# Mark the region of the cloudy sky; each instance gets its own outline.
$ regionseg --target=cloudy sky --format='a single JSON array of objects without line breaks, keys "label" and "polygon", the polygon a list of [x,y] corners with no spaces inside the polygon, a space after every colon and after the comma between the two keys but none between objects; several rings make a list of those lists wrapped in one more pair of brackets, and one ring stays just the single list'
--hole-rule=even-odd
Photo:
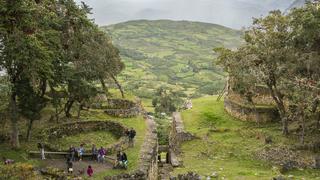
[{"label": "cloudy sky", "polygon": [[158,19],[185,20],[199,21],[204,22],[219,24],[237,29],[247,26],[251,23],[253,17],[258,17],[267,14],[270,10],[277,9],[283,10],[287,9],[294,0],[75,0],[79,2],[83,1],[93,8],[93,14],[90,16],[100,25],[104,25],[113,24],[130,20],[145,19],[155,20]]}]

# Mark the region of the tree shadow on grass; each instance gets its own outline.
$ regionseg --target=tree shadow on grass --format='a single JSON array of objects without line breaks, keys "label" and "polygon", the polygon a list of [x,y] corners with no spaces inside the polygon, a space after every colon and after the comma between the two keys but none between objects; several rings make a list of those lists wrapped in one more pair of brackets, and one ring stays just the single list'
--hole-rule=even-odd
[{"label": "tree shadow on grass", "polygon": [[206,112],[201,114],[202,117],[200,121],[200,127],[205,128],[215,127],[223,124],[226,123],[226,120],[222,117],[212,112]]}]

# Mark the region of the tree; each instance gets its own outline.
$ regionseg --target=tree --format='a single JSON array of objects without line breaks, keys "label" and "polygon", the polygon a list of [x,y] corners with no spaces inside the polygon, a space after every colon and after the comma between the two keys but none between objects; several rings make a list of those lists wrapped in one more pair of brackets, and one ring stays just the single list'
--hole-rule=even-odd
[{"label": "tree", "polygon": [[25,78],[32,82],[38,82],[49,77],[51,72],[51,65],[52,55],[50,50],[47,45],[49,43],[46,39],[47,32],[51,30],[50,29],[46,20],[50,19],[51,14],[47,13],[50,5],[49,1],[29,1],[25,0],[5,1],[0,1],[0,12],[1,16],[0,27],[0,42],[1,46],[0,61],[0,67],[6,70],[10,84],[10,91],[9,108],[11,124],[11,145],[15,148],[19,148],[19,134],[18,123],[19,119],[18,98],[23,94],[18,94],[25,91],[22,89],[17,90],[21,85],[21,80]]},{"label": "tree", "polygon": [[183,99],[181,98],[182,94],[180,94],[164,87],[160,87],[157,91],[156,90],[155,97],[152,101],[152,104],[155,108],[155,112],[159,114],[162,113],[171,114],[171,113],[176,111],[180,108],[183,103]]},{"label": "tree", "polygon": [[[0,0],[0,70],[5,70],[8,78],[8,90],[9,94],[8,107],[11,125],[11,141],[12,147],[19,148],[19,131],[18,124],[21,115],[29,120],[27,137],[30,138],[33,121],[40,118],[41,110],[45,107],[48,100],[46,95],[48,92],[47,87],[50,87],[50,100],[56,110],[54,117],[58,120],[60,114],[65,110],[66,115],[70,117],[70,110],[74,102],[78,102],[80,107],[78,111],[78,116],[80,115],[81,105],[91,97],[95,95],[97,91],[93,84],[97,81],[109,77],[116,80],[116,76],[124,67],[119,55],[119,51],[113,46],[111,40],[102,32],[98,28],[87,16],[91,9],[87,5],[83,3],[80,7],[72,0]],[[63,103],[66,103],[63,109]]]},{"label": "tree", "polygon": [[74,102],[78,102],[79,107],[78,110],[77,118],[80,118],[80,113],[82,109],[86,102],[88,102],[90,98],[95,96],[97,94],[97,90],[94,85],[86,81],[85,79],[81,78],[82,77],[81,74],[75,73],[74,73],[73,77],[72,75],[68,83],[68,94],[69,94],[68,98],[69,98],[65,108],[66,117],[71,117],[70,110]]},{"label": "tree", "polygon": [[283,79],[289,76],[287,69],[296,59],[294,51],[290,46],[291,35],[290,31],[289,22],[287,16],[282,15],[280,11],[273,11],[267,17],[258,19],[255,20],[251,29],[246,32],[245,39],[247,43],[247,48],[250,52],[248,57],[251,63],[251,72],[259,81],[264,83],[269,89],[270,93],[278,108],[282,122],[282,132],[286,135],[289,133],[288,128],[288,115],[284,100],[285,96],[285,87],[282,86]]},{"label": "tree", "polygon": [[32,127],[34,120],[39,120],[41,117],[40,111],[46,106],[47,99],[44,97],[45,93],[45,91],[40,91],[36,92],[36,91],[33,87],[30,80],[25,77],[23,77],[17,81],[17,91],[19,114],[20,114],[29,120],[29,124],[28,125],[26,138],[29,141],[31,137],[31,133]]},{"label": "tree", "polygon": [[81,55],[86,60],[81,63],[79,68],[83,68],[82,71],[86,71],[94,78],[100,81],[104,91],[107,91],[107,88],[105,84],[105,79],[112,79],[116,84],[121,93],[121,94],[124,99],[124,93],[122,88],[119,82],[117,81],[116,76],[124,69],[124,65],[120,57],[119,51],[112,43],[111,39],[107,36],[105,32],[103,32],[96,27],[94,27],[87,32],[88,38],[87,36],[88,41],[84,44],[83,51],[81,51]]},{"label": "tree", "polygon": [[[81,7],[77,6],[73,1],[60,1],[60,9],[58,14],[60,18],[61,28],[61,40],[62,48],[60,52],[57,52],[60,54],[54,63],[55,69],[53,78],[53,81],[49,83],[53,98],[52,103],[56,109],[55,116],[57,120],[59,115],[64,110],[66,117],[71,117],[70,111],[75,102],[79,102],[78,117],[81,109],[82,103],[86,101],[96,94],[98,90],[94,87],[95,81],[100,81],[104,90],[106,90],[106,86],[104,80],[107,78],[111,78],[116,81],[123,95],[123,92],[120,85],[115,78],[125,66],[121,61],[118,50],[113,46],[110,38],[95,25],[92,21],[87,18],[87,14],[90,13],[90,8],[83,3]],[[67,96],[58,96],[58,89]],[[65,104],[63,109],[61,104],[64,100]]]},{"label": "tree", "polygon": [[304,137],[307,131],[306,123],[311,123],[316,122],[317,124],[316,128],[319,128],[320,114],[319,106],[320,106],[320,53],[320,19],[319,15],[320,11],[319,7],[320,3],[318,2],[312,2],[314,3],[309,3],[303,8],[295,9],[288,15],[290,19],[290,24],[292,31],[292,47],[295,51],[298,57],[297,59],[296,66],[289,68],[295,76],[288,77],[288,87],[291,89],[289,103],[297,109],[293,115],[300,121],[302,129],[301,136],[301,143],[305,143]]},{"label": "tree", "polygon": [[319,95],[320,69],[319,65],[320,33],[319,3],[309,3],[304,7],[299,9],[295,9],[287,15],[283,15],[280,11],[272,11],[267,17],[263,18],[255,19],[252,27],[246,31],[245,36],[246,44],[234,52],[230,50],[223,49],[217,49],[220,55],[218,62],[229,72],[232,84],[235,89],[239,89],[238,84],[242,86],[244,91],[248,92],[254,83],[262,83],[267,86],[274,101],[279,111],[282,122],[282,131],[285,135],[289,133],[288,127],[289,120],[294,121],[295,120],[301,122],[302,126],[302,142],[304,142],[305,128],[307,120],[311,123],[317,120],[319,123]]}]

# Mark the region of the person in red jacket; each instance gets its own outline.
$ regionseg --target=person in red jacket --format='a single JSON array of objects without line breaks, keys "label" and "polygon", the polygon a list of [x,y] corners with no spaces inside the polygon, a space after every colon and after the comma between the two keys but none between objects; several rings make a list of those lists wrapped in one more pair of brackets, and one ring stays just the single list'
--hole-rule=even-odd
[{"label": "person in red jacket", "polygon": [[87,173],[89,177],[92,177],[93,173],[93,170],[91,166],[89,165],[87,169]]}]

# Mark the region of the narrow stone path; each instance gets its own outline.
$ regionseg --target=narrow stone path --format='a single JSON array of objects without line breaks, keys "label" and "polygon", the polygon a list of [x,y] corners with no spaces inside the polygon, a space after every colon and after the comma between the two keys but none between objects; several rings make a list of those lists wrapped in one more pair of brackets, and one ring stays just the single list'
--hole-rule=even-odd
[{"label": "narrow stone path", "polygon": [[173,170],[173,168],[171,164],[164,164],[161,166],[159,166],[159,174],[160,180],[169,180],[170,178],[170,172],[174,171]]},{"label": "narrow stone path", "polygon": [[181,113],[179,112],[174,112],[173,114],[173,118],[174,118],[176,122],[176,126],[177,132],[178,133],[184,132],[184,126],[183,121],[181,117]]}]

